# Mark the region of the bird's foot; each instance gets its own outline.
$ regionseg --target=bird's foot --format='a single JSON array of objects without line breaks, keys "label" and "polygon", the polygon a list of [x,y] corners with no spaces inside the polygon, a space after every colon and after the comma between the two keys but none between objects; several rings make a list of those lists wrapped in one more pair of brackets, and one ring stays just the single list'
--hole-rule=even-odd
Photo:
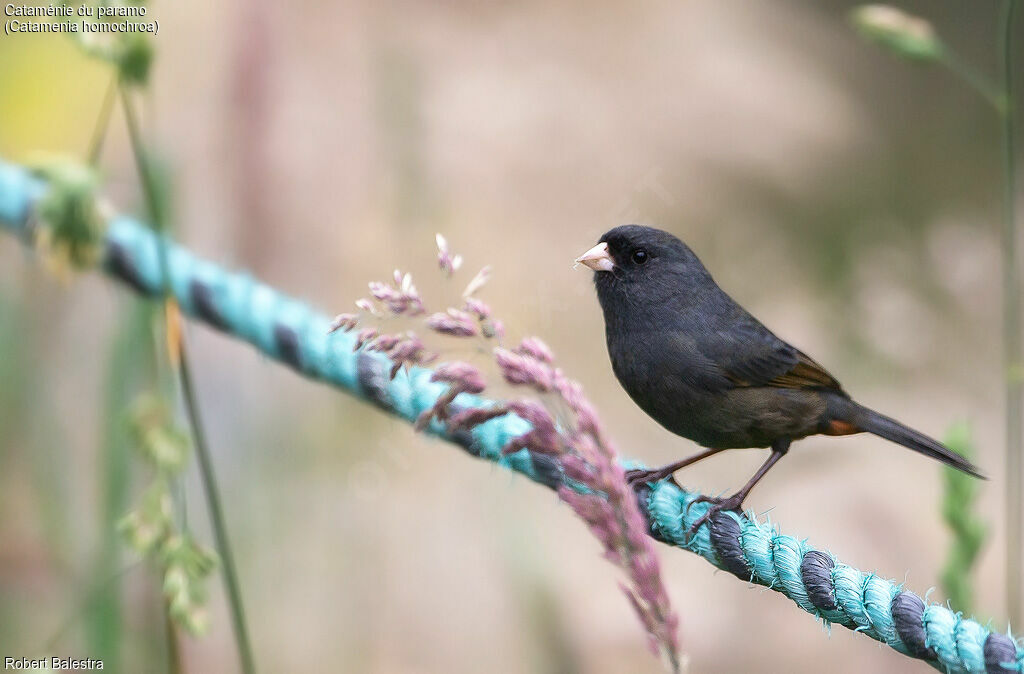
[{"label": "bird's foot", "polygon": [[707,511],[690,526],[688,534],[692,536],[698,531],[701,526],[711,522],[718,513],[724,511],[732,511],[740,514],[745,494],[741,493],[737,493],[725,498],[717,497],[713,497],[701,495],[692,500],[686,507],[687,513],[694,504],[703,502],[711,504]]},{"label": "bird's foot", "polygon": [[[657,469],[650,470],[638,469],[626,471],[625,475],[628,485],[635,490],[643,485],[662,481],[673,476],[676,471],[700,461],[722,451],[722,449],[707,449],[697,454],[676,462],[668,464]],[[671,482],[676,486],[681,486],[672,478]]]},{"label": "bird's foot", "polygon": [[625,476],[627,484],[634,490],[643,485],[660,481],[666,478],[672,477],[672,472],[666,472],[665,469],[646,470],[642,469],[625,470]]}]

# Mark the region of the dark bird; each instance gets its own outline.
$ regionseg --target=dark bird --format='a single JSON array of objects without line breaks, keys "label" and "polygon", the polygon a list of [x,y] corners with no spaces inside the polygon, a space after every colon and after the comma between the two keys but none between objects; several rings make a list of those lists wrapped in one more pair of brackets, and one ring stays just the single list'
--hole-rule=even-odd
[{"label": "dark bird", "polygon": [[720,510],[739,510],[750,490],[787,452],[792,441],[816,434],[840,436],[864,432],[872,433],[980,478],[976,467],[935,440],[896,421],[854,402],[834,377],[806,354],[779,338],[730,297],[716,283],[692,250],[672,234],[649,227],[628,224],[611,230],[576,261],[595,271],[594,280],[605,321],[607,346],[614,373],[626,392],[645,412],[670,431],[694,441],[707,450],[656,470],[631,472],[628,476],[632,484],[662,480],[681,468],[730,448],[771,448],[771,455],[741,490],[726,498],[700,498],[713,503],[706,515],[693,525],[694,530]]}]

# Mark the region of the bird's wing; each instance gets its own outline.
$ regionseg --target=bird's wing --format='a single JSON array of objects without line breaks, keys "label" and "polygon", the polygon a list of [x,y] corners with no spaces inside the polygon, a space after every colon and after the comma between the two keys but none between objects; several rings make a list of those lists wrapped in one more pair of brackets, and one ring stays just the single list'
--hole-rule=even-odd
[{"label": "bird's wing", "polygon": [[827,389],[843,393],[840,383],[820,365],[804,353],[784,341],[743,310],[738,307],[739,315],[725,316],[720,330],[715,330],[714,337],[705,347],[704,355],[715,364],[734,386],[745,387],[765,386],[798,389],[804,388]]},{"label": "bird's wing", "polygon": [[819,364],[801,351],[796,350],[798,361],[791,369],[784,373],[775,377],[768,382],[769,385],[784,388],[819,388],[831,390],[845,394],[840,383],[826,370]]}]

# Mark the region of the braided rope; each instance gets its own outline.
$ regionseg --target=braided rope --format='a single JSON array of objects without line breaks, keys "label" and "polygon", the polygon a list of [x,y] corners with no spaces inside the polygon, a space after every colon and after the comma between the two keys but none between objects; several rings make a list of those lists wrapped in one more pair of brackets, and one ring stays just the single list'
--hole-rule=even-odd
[{"label": "braided rope", "polygon": [[[690,525],[708,510],[708,503],[692,503],[699,496],[665,480],[644,488],[637,494],[649,522],[651,535],[662,542],[694,552],[721,569],[784,594],[805,611],[826,622],[859,631],[905,655],[918,658],[949,672],[1024,672],[1024,649],[1010,636],[998,633],[942,605],[926,603],[917,595],[888,580],[838,562],[831,554],[811,548],[805,541],[781,534],[769,523],[728,512],[720,513],[692,537],[687,536]],[[431,370],[412,367],[407,376],[389,377],[390,361],[380,353],[353,350],[355,337],[343,332],[328,333],[330,318],[246,275],[229,272],[166,241],[171,290],[185,312],[215,328],[242,339],[309,378],[325,381],[410,422],[432,406],[448,385],[430,381]],[[106,234],[104,264],[107,272],[146,296],[155,297],[163,293],[158,237],[147,227],[125,216],[111,218]],[[523,450],[503,457],[500,450],[509,440],[529,430],[528,422],[509,414],[482,424],[469,431],[450,433],[436,420],[429,430],[477,456],[505,466],[551,488],[563,480],[557,464],[549,458]],[[0,161],[0,225],[23,237],[31,237],[33,207],[47,187],[21,167]],[[453,402],[457,406],[477,406],[490,401],[463,393]]]}]

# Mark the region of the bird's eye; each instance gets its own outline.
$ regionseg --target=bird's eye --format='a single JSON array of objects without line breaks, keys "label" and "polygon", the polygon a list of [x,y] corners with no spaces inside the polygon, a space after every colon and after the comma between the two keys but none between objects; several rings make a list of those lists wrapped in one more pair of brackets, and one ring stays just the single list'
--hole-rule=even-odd
[{"label": "bird's eye", "polygon": [[632,252],[631,258],[634,263],[638,265],[642,265],[648,261],[649,257],[646,251],[642,249],[637,249]]}]

